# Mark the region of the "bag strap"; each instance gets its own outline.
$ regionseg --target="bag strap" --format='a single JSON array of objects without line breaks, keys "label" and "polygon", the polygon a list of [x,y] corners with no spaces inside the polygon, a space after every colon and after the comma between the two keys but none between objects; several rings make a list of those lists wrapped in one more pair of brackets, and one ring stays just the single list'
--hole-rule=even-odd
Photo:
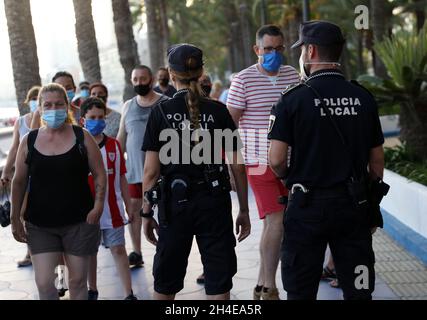
[{"label": "bag strap", "polygon": [[38,135],[39,128],[34,130],[30,131],[27,138],[27,156],[25,162],[28,166],[30,166],[34,149],[35,142]]},{"label": "bag strap", "polygon": [[82,128],[78,126],[73,125],[72,127],[75,135],[76,137],[76,142],[78,146],[80,152],[82,156],[87,157],[87,151],[84,142],[84,133]]}]

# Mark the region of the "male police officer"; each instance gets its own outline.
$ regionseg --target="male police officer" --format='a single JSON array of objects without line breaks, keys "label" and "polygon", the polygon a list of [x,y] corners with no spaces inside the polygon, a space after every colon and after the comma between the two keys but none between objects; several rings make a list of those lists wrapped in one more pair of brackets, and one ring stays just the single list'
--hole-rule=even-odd
[{"label": "male police officer", "polygon": [[[326,21],[311,21],[301,25],[299,41],[292,48],[301,47],[300,66],[304,82],[285,91],[271,115],[269,137],[271,144],[269,154],[271,166],[277,176],[286,179],[286,185],[291,191],[284,221],[284,238],[282,246],[282,280],[289,299],[316,299],[326,245],[329,243],[336,265],[337,274],[345,299],[371,299],[375,281],[374,260],[371,230],[372,224],[369,217],[364,180],[381,178],[383,174],[383,137],[375,101],[368,91],[356,84],[345,80],[338,63],[345,41],[339,27]],[[288,146],[291,147],[290,167],[287,168]]]}]

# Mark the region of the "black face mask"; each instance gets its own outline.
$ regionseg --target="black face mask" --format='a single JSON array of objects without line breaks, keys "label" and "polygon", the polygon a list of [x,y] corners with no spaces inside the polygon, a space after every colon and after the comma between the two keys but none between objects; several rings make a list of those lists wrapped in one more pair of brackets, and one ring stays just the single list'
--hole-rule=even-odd
[{"label": "black face mask", "polygon": [[168,86],[169,82],[169,79],[159,79],[159,84],[164,87]]},{"label": "black face mask", "polygon": [[145,96],[151,91],[151,87],[150,84],[145,84],[147,85],[140,85],[134,86],[134,90],[137,94],[141,96]]},{"label": "black face mask", "polygon": [[212,87],[208,85],[201,85],[201,87],[207,98],[208,96],[209,98],[212,88]]}]

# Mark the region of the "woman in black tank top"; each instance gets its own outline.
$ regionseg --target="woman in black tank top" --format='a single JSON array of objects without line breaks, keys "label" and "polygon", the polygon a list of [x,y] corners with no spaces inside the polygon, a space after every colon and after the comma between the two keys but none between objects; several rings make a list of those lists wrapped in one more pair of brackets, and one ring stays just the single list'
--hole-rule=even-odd
[{"label": "woman in black tank top", "polygon": [[[87,299],[86,277],[89,256],[97,252],[100,234],[99,220],[102,215],[106,184],[106,175],[99,149],[90,134],[78,127],[72,126],[68,113],[69,102],[64,88],[56,84],[51,84],[41,88],[39,100],[44,126],[29,133],[20,144],[16,161],[16,170],[12,185],[12,232],[17,241],[29,243],[40,299],[59,299],[55,284],[55,269],[60,258],[64,255],[69,271],[70,299]],[[25,229],[20,216],[25,191],[28,190],[28,202],[25,214]],[[93,200],[88,183],[88,172],[93,174],[96,187],[96,196]]]}]

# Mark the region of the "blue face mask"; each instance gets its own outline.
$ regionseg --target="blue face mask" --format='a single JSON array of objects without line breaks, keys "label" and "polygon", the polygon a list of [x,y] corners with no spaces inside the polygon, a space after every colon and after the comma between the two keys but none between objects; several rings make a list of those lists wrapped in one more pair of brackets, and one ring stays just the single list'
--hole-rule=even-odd
[{"label": "blue face mask", "polygon": [[102,133],[104,130],[106,126],[105,120],[104,119],[98,120],[89,119],[85,119],[85,128],[90,132],[92,136],[96,136]]},{"label": "blue face mask", "polygon": [[69,100],[70,104],[71,102],[75,96],[75,94],[74,90],[68,90],[67,92],[67,96]]},{"label": "blue face mask", "polygon": [[43,111],[42,119],[46,122],[46,124],[49,128],[56,129],[60,127],[65,121],[67,118],[67,110],[65,109],[59,109],[57,110],[49,110]]},{"label": "blue face mask", "polygon": [[270,53],[265,53],[262,57],[262,64],[261,64],[264,69],[269,72],[277,72],[282,64],[283,60],[283,56],[282,54],[275,51],[274,51]]},{"label": "blue face mask", "polygon": [[82,90],[81,91],[80,96],[85,99],[89,97],[90,94],[88,89],[84,89]]},{"label": "blue face mask", "polygon": [[30,100],[29,103],[30,110],[31,112],[35,112],[37,110],[38,104],[37,100]]}]

